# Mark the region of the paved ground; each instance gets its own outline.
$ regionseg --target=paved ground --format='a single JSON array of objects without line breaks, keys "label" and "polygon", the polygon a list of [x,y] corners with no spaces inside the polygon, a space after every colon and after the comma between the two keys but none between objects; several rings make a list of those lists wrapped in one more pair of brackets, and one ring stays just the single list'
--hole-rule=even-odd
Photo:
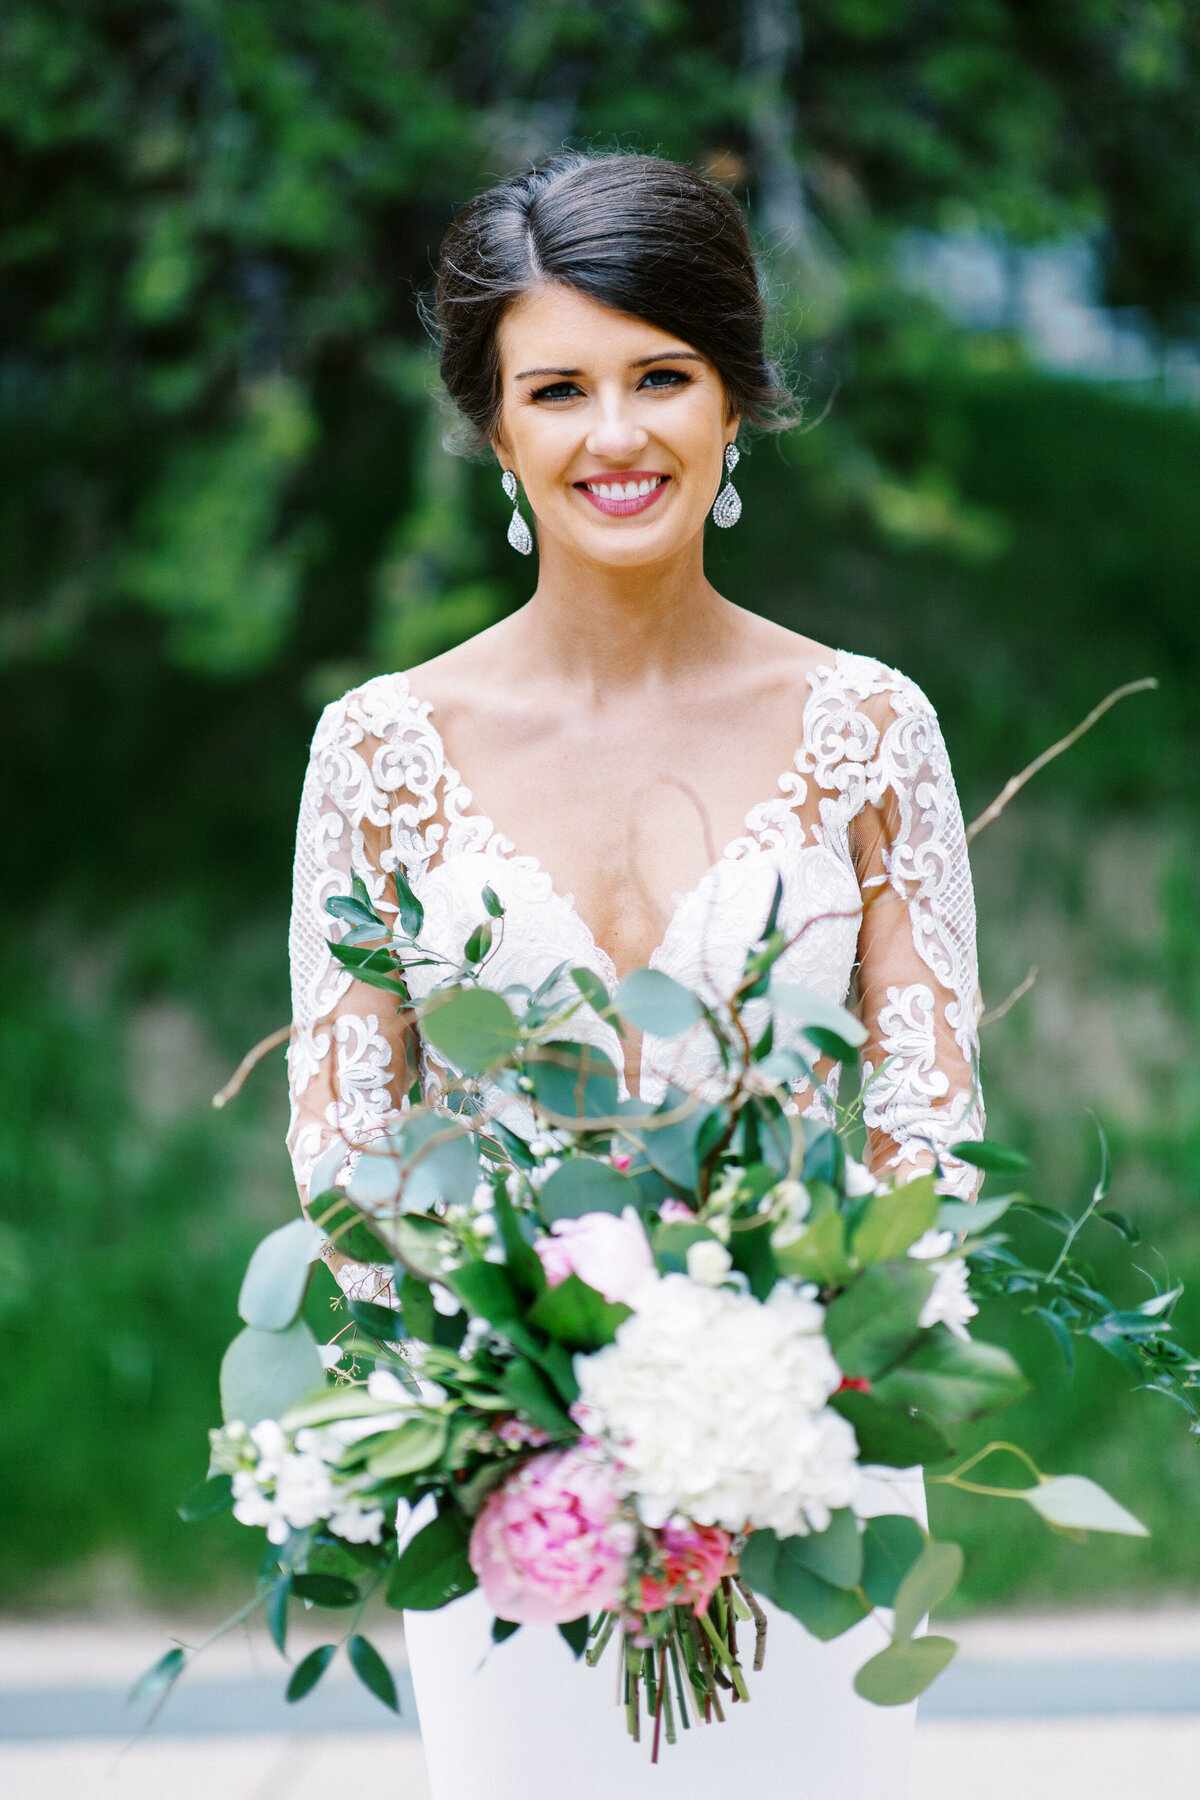
[{"label": "paved ground", "polygon": [[[430,1800],[398,1633],[390,1624],[374,1635],[400,1681],[405,1714],[397,1722],[348,1678],[331,1676],[313,1698],[294,1709],[279,1702],[281,1663],[262,1641],[224,1640],[204,1656],[149,1730],[130,1742],[139,1720],[122,1703],[129,1684],[169,1641],[166,1628],[143,1619],[115,1624],[0,1622],[0,1793],[4,1800],[329,1800],[359,1787],[374,1800]],[[1170,1609],[1147,1614],[1096,1614],[967,1622],[950,1628],[962,1645],[962,1658],[922,1707],[912,1800],[1195,1800],[1200,1793],[1200,1610]]]}]

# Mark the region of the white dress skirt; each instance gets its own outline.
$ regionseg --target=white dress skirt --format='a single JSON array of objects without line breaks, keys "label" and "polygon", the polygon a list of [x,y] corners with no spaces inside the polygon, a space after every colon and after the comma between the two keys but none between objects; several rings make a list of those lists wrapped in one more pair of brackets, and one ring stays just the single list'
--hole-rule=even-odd
[{"label": "white dress skirt", "polygon": [[[675,1745],[661,1744],[658,1765],[652,1765],[645,1716],[640,1745],[629,1740],[617,1694],[618,1649],[611,1642],[597,1669],[576,1661],[555,1629],[526,1627],[500,1646],[491,1644],[492,1613],[478,1589],[442,1610],[405,1614],[406,1638],[433,1800],[675,1800],[907,1800],[915,1705],[881,1709],[858,1698],[851,1685],[857,1668],[889,1640],[875,1615],[830,1644],[819,1641],[770,1604],[765,1666],[759,1673],[747,1670],[749,1704],[724,1705],[725,1722],[679,1729]],[[913,1471],[883,1471],[868,1485],[863,1511],[925,1515],[921,1479]],[[754,1628],[740,1627],[744,1662],[749,1663]]]}]

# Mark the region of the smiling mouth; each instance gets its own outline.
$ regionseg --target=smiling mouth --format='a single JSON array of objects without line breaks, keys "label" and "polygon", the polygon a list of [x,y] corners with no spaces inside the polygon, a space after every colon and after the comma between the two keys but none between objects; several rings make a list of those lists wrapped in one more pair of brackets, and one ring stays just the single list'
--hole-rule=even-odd
[{"label": "smiling mouth", "polygon": [[625,477],[589,480],[575,483],[576,490],[585,496],[597,510],[612,516],[627,516],[641,512],[653,504],[668,484],[670,477],[654,472],[643,474],[635,472]]}]

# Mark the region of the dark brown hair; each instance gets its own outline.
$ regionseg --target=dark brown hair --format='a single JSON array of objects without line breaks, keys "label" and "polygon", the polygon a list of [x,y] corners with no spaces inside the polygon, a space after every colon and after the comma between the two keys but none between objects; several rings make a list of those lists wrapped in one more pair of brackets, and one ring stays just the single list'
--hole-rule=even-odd
[{"label": "dark brown hair", "polygon": [[458,213],[443,242],[435,293],[434,321],[445,388],[473,429],[477,448],[494,436],[502,399],[497,334],[502,315],[518,298],[546,283],[559,282],[603,304],[677,336],[707,357],[720,375],[731,412],[760,427],[789,423],[790,395],[764,356],[764,307],[750,238],[736,203],[722,187],[685,167],[651,156],[624,153],[586,154],[573,151],[486,190]]}]

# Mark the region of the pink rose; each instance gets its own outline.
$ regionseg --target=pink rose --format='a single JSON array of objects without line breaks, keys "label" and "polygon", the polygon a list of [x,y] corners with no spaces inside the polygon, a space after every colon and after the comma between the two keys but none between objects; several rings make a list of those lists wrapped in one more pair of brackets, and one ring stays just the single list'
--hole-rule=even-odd
[{"label": "pink rose", "polygon": [[575,1447],[563,1452],[549,1452],[532,1458],[489,1495],[473,1527],[468,1554],[485,1596],[497,1616],[517,1623],[535,1625],[567,1623],[585,1614],[618,1606],[625,1585],[627,1560],[637,1539],[634,1525],[618,1515],[619,1497],[613,1484],[611,1463],[595,1452]]},{"label": "pink rose", "polygon": [[556,1220],[551,1227],[551,1236],[536,1239],[533,1246],[540,1258],[550,1287],[556,1286],[572,1272],[610,1302],[628,1303],[639,1286],[654,1272],[654,1261],[647,1235],[634,1208],[628,1205],[620,1216],[605,1212],[588,1213],[579,1218]]},{"label": "pink rose", "polygon": [[706,1609],[725,1567],[732,1541],[730,1534],[719,1528],[688,1523],[683,1525],[668,1524],[657,1535],[661,1554],[662,1570],[661,1579],[648,1574],[640,1580],[640,1605],[647,1611],[657,1611],[670,1604],[691,1603],[697,1615]]}]

